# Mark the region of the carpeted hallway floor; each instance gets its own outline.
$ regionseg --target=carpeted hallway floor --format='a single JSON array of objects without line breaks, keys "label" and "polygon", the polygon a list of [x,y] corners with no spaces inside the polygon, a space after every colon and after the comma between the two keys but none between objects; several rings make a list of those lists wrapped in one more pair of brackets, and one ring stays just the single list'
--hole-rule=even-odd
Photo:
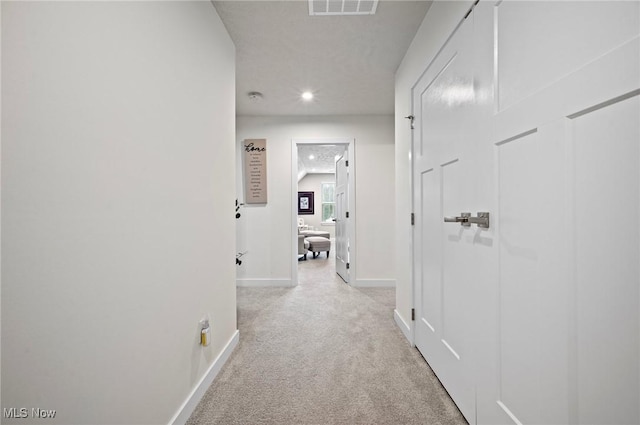
[{"label": "carpeted hallway floor", "polygon": [[189,420],[187,425],[226,424],[466,424],[464,419],[418,351],[410,347],[393,320],[395,290],[384,288],[356,289],[347,285],[336,276],[332,258],[328,259],[322,257],[299,263],[299,286],[292,288],[238,288],[238,312],[240,339],[238,346],[209,389]]}]

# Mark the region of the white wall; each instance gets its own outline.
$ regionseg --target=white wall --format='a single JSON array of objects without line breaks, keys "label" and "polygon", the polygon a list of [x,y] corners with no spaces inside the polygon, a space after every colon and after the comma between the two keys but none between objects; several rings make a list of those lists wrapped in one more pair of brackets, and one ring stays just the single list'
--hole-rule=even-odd
[{"label": "white wall", "polygon": [[[2,2],[2,408],[16,407],[57,409],[55,420],[36,420],[40,423],[81,424],[167,424],[228,342],[236,335],[233,187],[222,183],[234,177],[235,49],[211,2]],[[206,312],[212,316],[213,342],[205,349],[199,345],[199,320]]]},{"label": "white wall", "polygon": [[[404,117],[412,114],[412,96],[411,89],[469,9],[474,1],[434,1],[396,73],[395,100],[395,147],[396,229],[395,239],[397,248],[395,253],[396,269],[396,312],[407,326],[411,326],[411,309],[413,305],[412,270],[412,228],[410,222],[410,215],[412,211],[411,176],[411,163],[410,156],[412,135],[409,120]],[[411,333],[407,327],[403,331]]]},{"label": "white wall", "polygon": [[300,215],[299,217],[303,218],[306,224],[313,227],[317,230],[329,232],[331,238],[335,238],[335,225],[331,224],[322,223],[322,183],[331,182],[335,182],[335,174],[331,173],[315,173],[311,174],[307,174],[303,179],[298,182],[298,191],[314,191],[314,215]]},{"label": "white wall", "polygon": [[[357,210],[356,225],[357,254],[355,273],[360,284],[383,281],[388,284],[394,284],[394,177],[393,116],[327,116],[263,117],[239,116],[237,122],[238,156],[240,143],[244,139],[267,138],[267,164],[269,202],[265,205],[244,207],[238,223],[238,250],[248,252],[238,270],[238,285],[292,285],[292,222],[296,217],[292,216],[291,193],[292,188],[291,163],[291,139],[345,138],[355,139],[356,197]],[[238,173],[237,188],[239,197],[243,198],[240,172]]]}]

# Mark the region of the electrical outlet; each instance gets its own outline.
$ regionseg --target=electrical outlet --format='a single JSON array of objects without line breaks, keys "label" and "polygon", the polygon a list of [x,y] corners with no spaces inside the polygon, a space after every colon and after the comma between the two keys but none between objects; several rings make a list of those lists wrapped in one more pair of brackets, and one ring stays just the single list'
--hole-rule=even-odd
[{"label": "electrical outlet", "polygon": [[208,315],[200,321],[201,334],[200,335],[200,344],[205,347],[209,345],[210,344],[211,336],[211,329],[209,319],[209,315]]}]

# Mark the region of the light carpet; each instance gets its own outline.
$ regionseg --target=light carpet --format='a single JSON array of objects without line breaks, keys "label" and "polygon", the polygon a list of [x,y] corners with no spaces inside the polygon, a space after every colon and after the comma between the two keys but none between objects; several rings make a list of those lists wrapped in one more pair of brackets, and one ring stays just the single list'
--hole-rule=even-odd
[{"label": "light carpet", "polygon": [[240,332],[239,344],[189,419],[187,425],[227,424],[466,424],[465,420],[418,351],[410,346],[394,322],[395,289],[385,288],[351,288],[335,275],[334,260],[323,253],[320,258],[299,262],[299,286],[292,288],[238,288],[238,325]]}]

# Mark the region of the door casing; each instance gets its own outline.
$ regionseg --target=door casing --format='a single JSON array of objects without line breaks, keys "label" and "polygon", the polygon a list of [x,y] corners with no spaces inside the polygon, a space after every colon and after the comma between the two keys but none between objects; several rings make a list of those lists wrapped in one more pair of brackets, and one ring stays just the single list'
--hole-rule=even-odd
[{"label": "door casing", "polygon": [[349,261],[350,285],[356,281],[356,210],[355,195],[356,197],[355,180],[356,167],[355,160],[355,140],[351,138],[320,138],[316,139],[292,139],[291,146],[292,169],[291,170],[291,215],[290,220],[292,228],[291,248],[292,246],[291,265],[292,286],[298,286],[297,231],[297,198],[298,180],[297,182],[298,168],[298,145],[343,145],[347,148],[349,164],[348,187],[349,195],[348,204],[348,209],[350,217],[347,226],[347,230],[349,250]]}]

